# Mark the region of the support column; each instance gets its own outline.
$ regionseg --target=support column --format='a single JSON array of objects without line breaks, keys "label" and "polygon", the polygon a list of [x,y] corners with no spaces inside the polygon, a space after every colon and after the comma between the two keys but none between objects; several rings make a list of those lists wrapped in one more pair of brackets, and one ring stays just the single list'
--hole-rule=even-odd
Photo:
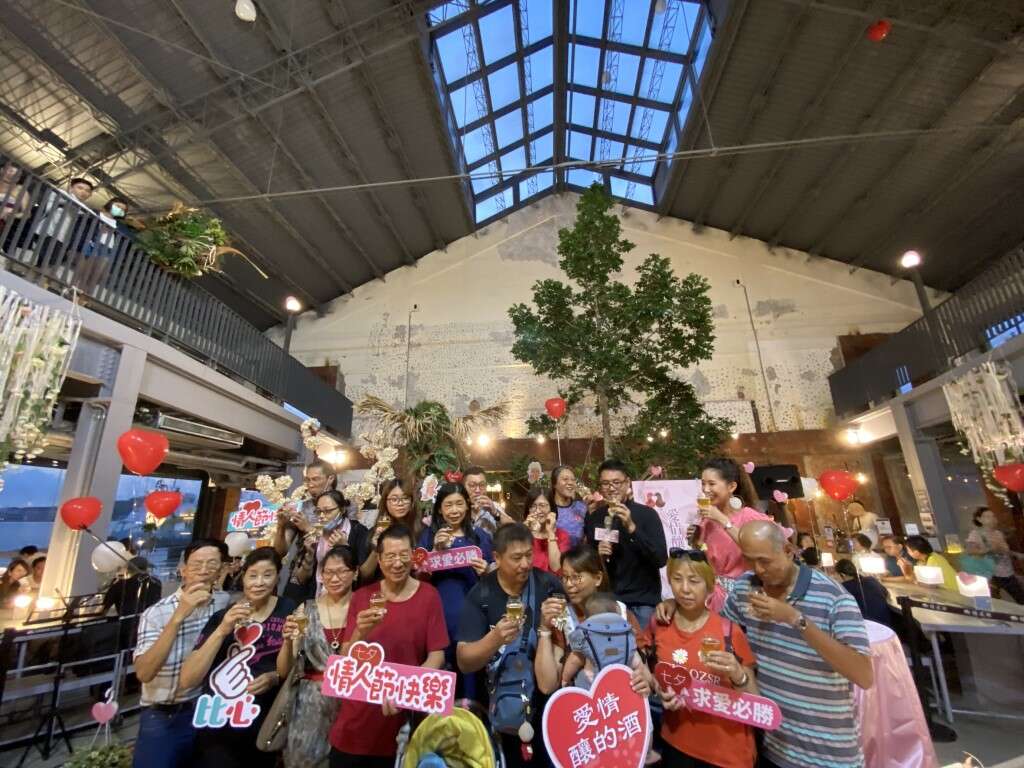
[{"label": "support column", "polygon": [[[103,502],[103,512],[91,529],[101,540],[105,540],[109,531],[122,465],[115,442],[122,433],[132,428],[135,410],[146,361],[146,352],[133,347],[122,347],[110,399],[89,401],[84,405],[76,430],[64,483],[59,498],[59,505],[72,498],[83,496],[96,496]],[[58,517],[54,524],[48,549],[47,565],[41,590],[42,595],[55,595],[58,591],[64,595],[80,594],[96,591],[99,583],[98,577],[92,568],[90,558],[96,543],[86,533],[69,529]]]},{"label": "support column", "polygon": [[959,533],[955,512],[946,491],[945,478],[946,474],[937,441],[923,434],[915,424],[912,412],[899,400],[894,400],[890,404],[899,440],[917,503],[918,519],[922,533],[939,538],[945,550],[945,536]]}]

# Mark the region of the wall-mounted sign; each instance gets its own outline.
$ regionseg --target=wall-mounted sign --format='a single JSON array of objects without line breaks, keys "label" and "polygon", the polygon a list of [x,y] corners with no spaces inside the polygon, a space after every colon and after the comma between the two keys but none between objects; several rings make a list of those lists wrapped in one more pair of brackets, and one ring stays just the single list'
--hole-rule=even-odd
[{"label": "wall-mounted sign", "polygon": [[277,512],[281,505],[277,504],[266,505],[259,499],[243,502],[239,509],[229,514],[227,524],[227,531],[253,531],[266,527],[274,522]]}]

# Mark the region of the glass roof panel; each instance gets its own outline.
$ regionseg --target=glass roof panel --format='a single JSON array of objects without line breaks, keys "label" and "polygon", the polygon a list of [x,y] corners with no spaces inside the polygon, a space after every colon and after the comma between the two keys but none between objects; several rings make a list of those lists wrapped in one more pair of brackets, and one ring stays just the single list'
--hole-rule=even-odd
[{"label": "glass roof panel", "polygon": [[483,222],[500,214],[504,214],[513,204],[513,193],[511,189],[506,189],[500,193],[477,203],[475,215],[477,223]]},{"label": "glass roof panel", "polygon": [[589,46],[572,44],[570,48],[569,63],[569,78],[571,82],[591,87],[597,87],[598,77],[597,73],[600,53],[599,49]]},{"label": "glass roof panel", "polygon": [[638,107],[631,130],[630,135],[637,138],[641,138],[661,144],[664,134],[669,115],[667,111],[660,110],[643,107]]},{"label": "glass roof panel", "polygon": [[539,131],[553,123],[553,94],[548,95],[532,101],[533,109],[533,119],[530,128],[531,132]]},{"label": "glass roof panel", "polygon": [[501,156],[501,166],[504,178],[508,178],[508,176],[522,171],[527,167],[525,151],[521,146]]},{"label": "glass roof panel", "polygon": [[534,165],[546,163],[550,161],[553,157],[553,132],[549,132],[541,136],[531,143],[531,155]]},{"label": "glass roof panel", "polygon": [[519,0],[520,14],[519,22],[522,29],[522,35],[524,47],[552,36],[552,24],[553,20],[551,0]]},{"label": "glass roof panel", "polygon": [[535,174],[532,178],[519,182],[519,193],[521,200],[543,192],[551,188],[554,182],[554,174],[550,171],[546,171]]},{"label": "glass roof panel", "polygon": [[[478,120],[486,115],[485,106],[482,99],[477,99],[474,89],[482,86],[478,81],[451,92],[452,109],[458,127],[462,128]],[[485,107],[482,112],[480,106]]]},{"label": "glass roof panel", "polygon": [[625,165],[625,169],[632,173],[649,177],[653,176],[655,163],[654,159],[644,159],[651,158],[657,153],[634,145],[630,145],[627,150],[627,161]]},{"label": "glass roof panel", "polygon": [[612,132],[617,134],[626,135],[630,114],[633,104],[619,100],[606,98],[601,100],[599,127],[602,131]]},{"label": "glass roof panel", "polygon": [[520,140],[523,136],[523,123],[522,110],[518,109],[500,118],[495,121],[495,127],[497,134],[498,147],[503,148]]},{"label": "glass roof panel", "polygon": [[633,182],[629,180],[614,176],[610,176],[611,195],[647,205],[653,205],[653,193],[651,185]]},{"label": "glass roof panel", "polygon": [[621,33],[618,40],[624,43],[643,47],[651,0],[630,0],[629,5],[629,12],[623,14],[621,29]]},{"label": "glass roof panel", "polygon": [[453,19],[468,10],[469,6],[469,0],[455,0],[451,2],[446,2],[431,10],[428,14],[428,23],[432,26]]},{"label": "glass roof panel", "polygon": [[[475,71],[477,67],[469,68],[469,59],[477,54],[475,41],[471,35],[464,37],[464,30],[469,29],[471,32],[472,27],[463,27],[436,39],[436,44],[447,84],[458,80]],[[473,54],[467,54],[467,45],[471,50]]]},{"label": "glass roof panel", "polygon": [[519,99],[520,93],[518,67],[514,62],[487,77],[491,99],[491,105],[493,109],[499,109]]},{"label": "glass roof panel", "polygon": [[614,72],[606,56],[606,66],[602,78],[602,87],[623,94],[632,96],[636,87],[636,80],[640,65],[640,57],[629,54],[620,53],[616,55],[618,62],[618,70]]},{"label": "glass roof panel", "polygon": [[698,81],[703,68],[711,45],[712,39],[710,27],[706,20],[701,25],[698,46],[694,58],[694,69],[696,77]]},{"label": "glass roof panel", "polygon": [[528,65],[528,92],[532,93],[551,85],[553,81],[553,46],[548,46],[526,58]]},{"label": "glass roof panel", "polygon": [[576,160],[589,160],[591,156],[592,142],[592,138],[590,135],[575,131],[569,131],[566,145],[569,157]]},{"label": "glass roof panel", "polygon": [[513,24],[513,6],[509,5],[480,18],[478,23],[483,46],[485,63],[490,64],[513,53],[516,47],[514,34],[508,34]]},{"label": "glass roof panel", "polygon": [[567,181],[569,184],[583,188],[587,188],[594,183],[603,183],[603,177],[599,174],[587,169],[570,169],[567,174]]},{"label": "glass roof panel", "polygon": [[595,98],[593,96],[576,92],[572,92],[569,99],[570,119],[569,121],[574,124],[587,127],[593,127],[594,123]]},{"label": "glass roof panel", "polygon": [[671,104],[676,94],[678,83],[684,72],[683,66],[677,63],[647,58],[644,63],[643,74],[639,94],[645,99]]},{"label": "glass roof panel", "polygon": [[485,166],[477,169],[474,173],[471,183],[474,193],[478,194],[491,188],[499,181],[498,172],[498,167],[496,162],[492,162]]},{"label": "glass roof panel", "polygon": [[463,136],[462,140],[465,160],[467,164],[471,165],[489,154],[490,138],[486,135],[491,129],[490,124],[486,124]]},{"label": "glass roof panel", "polygon": [[603,33],[603,24],[605,9],[605,0],[570,0],[569,17],[570,30],[575,23],[576,34],[595,38],[601,38]]}]

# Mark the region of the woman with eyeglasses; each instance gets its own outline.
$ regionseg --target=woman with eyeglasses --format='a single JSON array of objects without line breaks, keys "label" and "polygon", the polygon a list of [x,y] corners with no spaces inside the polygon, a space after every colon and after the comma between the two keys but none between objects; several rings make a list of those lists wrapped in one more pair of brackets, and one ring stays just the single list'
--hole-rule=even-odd
[{"label": "woman with eyeglasses", "polygon": [[[669,675],[656,675],[657,686],[665,711],[662,721],[661,735],[664,742],[663,765],[667,768],[690,768],[708,766],[723,768],[752,768],[755,760],[755,747],[752,729],[739,723],[688,709],[680,693],[690,680],[698,680],[748,693],[758,693],[753,671],[755,659],[742,629],[709,610],[707,605],[715,585],[715,575],[703,552],[672,549],[666,571],[674,600],[674,609],[667,626],[652,620],[649,629],[656,661],[674,666]],[[677,686],[667,681],[674,677],[680,681]]]},{"label": "woman with eyeglasses", "polygon": [[422,525],[418,512],[412,484],[399,478],[395,478],[384,484],[381,491],[380,500],[369,542],[369,553],[365,560],[361,561],[360,569],[360,583],[365,583],[381,580],[382,576],[376,550],[377,543],[383,531],[392,524],[402,524],[412,532],[414,541],[419,541]]},{"label": "woman with eyeglasses", "polygon": [[551,475],[551,496],[549,500],[556,513],[557,525],[558,529],[568,534],[570,547],[576,545],[584,538],[584,522],[588,511],[587,504],[577,497],[577,482],[575,474],[571,466],[561,465],[553,469]]},{"label": "woman with eyeglasses", "polygon": [[320,692],[328,657],[339,653],[357,568],[355,555],[349,546],[339,545],[331,548],[325,555],[320,565],[320,575],[324,588],[322,594],[314,600],[310,600],[286,619],[284,627],[284,643],[277,656],[277,670],[282,679],[286,678],[300,653],[304,666],[303,675],[298,685],[288,722],[296,724],[289,728],[283,756],[286,768],[302,766],[327,766],[330,749],[328,734],[341,702],[340,698],[324,697]]},{"label": "woman with eyeglasses", "polygon": [[[738,578],[749,569],[738,544],[739,530],[745,523],[757,520],[773,520],[755,508],[756,496],[749,474],[731,458],[714,458],[705,463],[702,472],[702,497],[699,512],[700,518],[689,539],[693,548],[702,543],[706,546],[707,559],[717,577],[718,585],[712,594],[711,609],[718,612],[724,604],[726,595]],[[783,528],[787,538],[792,534],[791,530]]]},{"label": "woman with eyeglasses", "polygon": [[527,495],[524,506],[524,522],[530,529],[533,536],[533,567],[556,574],[560,573],[562,553],[570,548],[570,538],[567,532],[557,527],[557,520],[548,497],[542,488],[532,488]]},{"label": "woman with eyeglasses", "polygon": [[[480,549],[482,557],[473,559],[470,566],[443,570],[425,576],[439,592],[444,612],[446,627],[452,642],[446,651],[446,663],[450,669],[457,670],[455,638],[465,597],[486,571],[493,560],[493,546],[491,537],[487,532],[471,524],[471,501],[468,491],[462,484],[444,483],[438,490],[434,503],[431,526],[421,533],[418,546],[428,551],[444,551],[473,545]],[[473,698],[477,692],[472,676],[459,676],[457,696]]]},{"label": "woman with eyeglasses", "polygon": [[346,545],[351,549],[358,563],[364,562],[369,556],[372,547],[370,533],[363,525],[346,514],[348,506],[341,492],[331,489],[320,494],[314,499],[316,522],[311,530],[304,535],[299,556],[294,563],[284,595],[300,603],[317,596],[322,589],[319,566],[327,552],[335,546]]}]

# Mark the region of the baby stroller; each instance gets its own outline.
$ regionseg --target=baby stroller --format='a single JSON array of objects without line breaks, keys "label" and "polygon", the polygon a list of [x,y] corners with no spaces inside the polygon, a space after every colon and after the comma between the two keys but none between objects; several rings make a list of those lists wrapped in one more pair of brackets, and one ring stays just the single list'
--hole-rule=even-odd
[{"label": "baby stroller", "polygon": [[428,715],[413,729],[410,738],[407,724],[399,736],[399,748],[395,766],[399,768],[504,768],[505,764],[500,746],[489,730],[486,711],[476,702],[464,699],[457,702],[451,714],[446,716]]}]

